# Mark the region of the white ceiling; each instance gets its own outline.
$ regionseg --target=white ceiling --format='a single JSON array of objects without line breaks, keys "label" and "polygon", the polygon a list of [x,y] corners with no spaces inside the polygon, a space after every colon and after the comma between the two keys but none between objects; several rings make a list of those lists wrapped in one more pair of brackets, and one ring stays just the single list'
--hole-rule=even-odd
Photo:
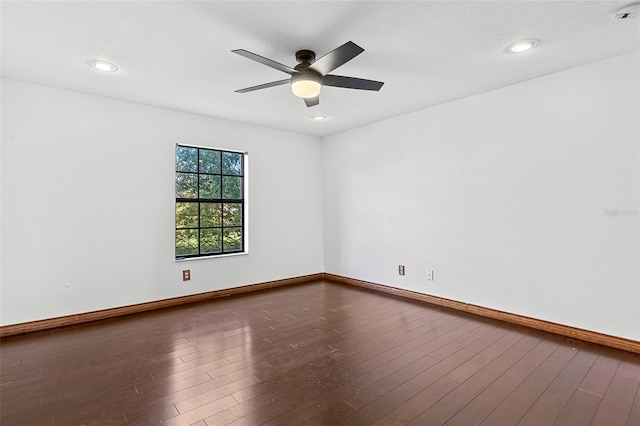
[{"label": "white ceiling", "polygon": [[[1,1],[1,68],[3,77],[200,114],[318,136],[324,136],[466,96],[479,93],[568,68],[640,49],[640,18],[623,21],[612,20],[613,13],[632,2],[602,1],[203,1]],[[313,49],[319,57],[350,40],[363,47],[366,51],[332,73],[386,82],[379,93],[327,87],[322,90],[319,105],[308,109],[302,100],[293,96],[287,85],[244,94],[233,93],[237,89],[286,78],[286,74],[234,54],[230,50],[242,48],[293,67],[297,49]],[[523,54],[506,54],[505,46],[524,38],[539,38],[539,47]],[[87,66],[88,61],[98,58],[112,61],[121,68],[116,74],[98,73]],[[308,118],[319,113],[329,118],[321,123]]]}]

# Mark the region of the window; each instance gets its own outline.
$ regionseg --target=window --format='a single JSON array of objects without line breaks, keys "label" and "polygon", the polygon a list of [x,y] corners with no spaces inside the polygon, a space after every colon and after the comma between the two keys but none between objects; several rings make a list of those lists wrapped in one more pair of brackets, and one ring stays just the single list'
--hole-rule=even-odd
[{"label": "window", "polygon": [[176,171],[175,180],[176,210],[175,259],[180,259],[245,252],[245,153],[181,145],[176,145]]}]

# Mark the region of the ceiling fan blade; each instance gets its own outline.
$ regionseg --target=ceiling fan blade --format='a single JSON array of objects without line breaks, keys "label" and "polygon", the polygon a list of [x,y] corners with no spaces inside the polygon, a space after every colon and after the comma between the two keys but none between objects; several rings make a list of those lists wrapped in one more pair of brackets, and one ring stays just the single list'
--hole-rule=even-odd
[{"label": "ceiling fan blade", "polygon": [[307,107],[311,107],[319,104],[319,96],[314,96],[316,97],[308,98],[304,98],[305,103]]},{"label": "ceiling fan blade", "polygon": [[258,90],[277,86],[288,84],[290,83],[290,79],[283,79],[285,80],[281,80],[263,84],[246,88],[237,90],[234,92],[239,93],[244,93]]},{"label": "ceiling fan blade", "polygon": [[311,64],[309,67],[323,75],[327,74],[355,57],[364,51],[364,49],[350,41],[328,53]]},{"label": "ceiling fan blade", "polygon": [[322,77],[322,85],[329,86],[353,89],[379,91],[384,84],[384,82],[351,77],[334,75],[329,74]]},{"label": "ceiling fan blade", "polygon": [[238,49],[236,50],[232,50],[232,52],[244,57],[260,63],[280,71],[284,72],[288,74],[292,74],[297,72],[292,68],[272,60],[242,49]]}]

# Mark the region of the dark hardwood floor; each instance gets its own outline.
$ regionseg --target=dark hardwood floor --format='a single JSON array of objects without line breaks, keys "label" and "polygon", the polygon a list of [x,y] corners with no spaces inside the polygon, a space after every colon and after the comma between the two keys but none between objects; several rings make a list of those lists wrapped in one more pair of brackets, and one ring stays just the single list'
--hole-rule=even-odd
[{"label": "dark hardwood floor", "polygon": [[466,314],[343,285],[320,281],[49,331],[5,338],[1,342],[1,425],[116,425],[120,424],[219,425],[457,425],[614,425],[640,426],[640,356]]}]

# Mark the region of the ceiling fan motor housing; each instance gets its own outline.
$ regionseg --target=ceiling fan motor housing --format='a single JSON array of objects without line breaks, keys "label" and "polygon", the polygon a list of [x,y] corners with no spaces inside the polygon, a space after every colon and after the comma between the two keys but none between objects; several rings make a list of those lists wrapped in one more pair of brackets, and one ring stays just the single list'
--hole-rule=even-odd
[{"label": "ceiling fan motor housing", "polygon": [[315,61],[315,52],[308,50],[301,50],[296,53],[296,60],[300,63],[293,68],[298,72],[291,75],[291,84],[293,95],[303,98],[312,98],[317,97],[320,91],[322,83],[322,75],[314,69],[310,67],[313,61]]},{"label": "ceiling fan motor housing", "polygon": [[315,52],[314,52],[310,50],[301,50],[296,52],[296,59],[298,63],[303,64],[305,63],[310,64],[314,62],[316,58]]}]

